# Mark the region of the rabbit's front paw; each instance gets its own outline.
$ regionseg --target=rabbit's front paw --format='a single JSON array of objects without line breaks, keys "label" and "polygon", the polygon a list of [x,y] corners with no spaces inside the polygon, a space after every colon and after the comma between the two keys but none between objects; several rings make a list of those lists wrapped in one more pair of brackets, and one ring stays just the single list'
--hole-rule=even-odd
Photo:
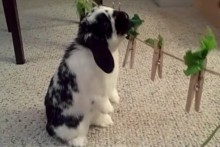
[{"label": "rabbit's front paw", "polygon": [[103,114],[101,113],[97,115],[93,121],[92,124],[93,125],[101,127],[108,127],[109,125],[113,125],[113,122],[111,116],[108,114]]},{"label": "rabbit's front paw", "polygon": [[117,89],[115,88],[112,93],[110,97],[110,100],[112,103],[119,104],[120,99]]},{"label": "rabbit's front paw", "polygon": [[87,145],[87,138],[85,137],[79,137],[75,138],[71,140],[68,141],[68,145],[76,147],[83,147]]},{"label": "rabbit's front paw", "polygon": [[114,109],[110,101],[108,100],[107,100],[101,104],[100,107],[100,111],[103,113],[110,113],[114,112]]}]

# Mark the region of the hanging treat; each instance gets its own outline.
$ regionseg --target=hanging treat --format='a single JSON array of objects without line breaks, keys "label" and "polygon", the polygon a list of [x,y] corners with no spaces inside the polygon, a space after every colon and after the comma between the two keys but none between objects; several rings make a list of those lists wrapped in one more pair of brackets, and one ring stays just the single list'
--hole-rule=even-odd
[{"label": "hanging treat", "polygon": [[154,51],[152,61],[151,76],[151,80],[154,81],[157,69],[158,69],[158,74],[159,78],[162,78],[162,74],[163,58],[163,49],[164,41],[161,35],[158,35],[158,39],[154,39],[148,38],[150,39],[145,40],[145,43],[154,49]]},{"label": "hanging treat", "polygon": [[136,37],[140,34],[137,31],[137,30],[144,21],[140,19],[140,18],[137,14],[133,14],[135,15],[130,19],[131,26],[132,26],[130,30],[129,30],[126,38],[128,39],[128,43],[126,52],[123,63],[123,67],[125,67],[126,64],[130,53],[131,53],[130,62],[130,68],[133,68],[134,64],[135,57],[136,45]]},{"label": "hanging treat", "polygon": [[194,52],[190,51],[192,50],[187,51],[184,57],[184,61],[187,66],[187,68],[188,69],[184,70],[185,75],[189,76],[190,75],[191,76],[190,81],[188,92],[187,100],[186,105],[186,111],[189,113],[192,102],[194,95],[195,97],[195,110],[198,111],[199,111],[200,107],[200,103],[202,94],[204,79],[205,69],[207,62],[207,57],[208,53],[217,47],[217,44],[214,33],[212,32],[210,28],[208,28],[207,34],[203,36],[201,40],[200,41],[200,46],[198,50]]}]

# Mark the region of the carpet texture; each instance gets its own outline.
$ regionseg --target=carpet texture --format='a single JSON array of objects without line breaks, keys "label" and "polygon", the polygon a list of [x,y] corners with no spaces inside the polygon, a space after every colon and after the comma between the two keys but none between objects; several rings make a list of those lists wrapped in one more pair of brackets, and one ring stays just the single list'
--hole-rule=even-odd
[{"label": "carpet texture", "polygon": [[[184,64],[170,57],[164,56],[163,79],[156,78],[154,82],[150,81],[152,53],[152,49],[137,41],[137,51],[134,69],[124,68],[121,67],[118,88],[121,99],[120,105],[116,107],[112,117],[114,121],[114,125],[108,128],[91,128],[88,135],[89,142],[88,147],[151,147],[199,147],[220,122],[220,77],[207,73],[205,77],[204,90],[201,105],[201,112],[197,113],[192,108],[190,113],[186,113],[184,109],[186,101],[189,79],[184,75],[183,71],[186,67]],[[27,61],[25,65],[15,65],[14,53],[11,36],[7,31],[2,5],[0,3],[0,135],[0,147],[42,147],[65,146],[65,145],[48,136],[45,130],[45,112],[43,103],[50,78],[56,69],[59,63],[65,48],[72,40],[76,33],[77,27],[73,20],[78,20],[74,7],[73,0],[18,0],[18,7],[25,53]],[[198,40],[208,24],[212,27],[193,7],[159,8],[150,0],[121,0],[122,9],[132,15],[137,12],[146,22],[139,28],[141,35],[138,37],[144,40],[150,37],[155,37],[160,33],[165,39],[165,50],[181,58],[183,57],[186,50],[190,49],[194,49],[199,45]],[[208,58],[208,68],[212,69],[216,71],[220,71],[220,51],[216,50],[211,53]],[[218,132],[208,145],[209,147],[220,146],[220,132]],[[119,46],[121,65],[125,52],[127,41],[126,40]],[[219,44],[220,44],[220,32],[214,27]],[[112,2],[106,0],[105,4],[110,6]]]}]

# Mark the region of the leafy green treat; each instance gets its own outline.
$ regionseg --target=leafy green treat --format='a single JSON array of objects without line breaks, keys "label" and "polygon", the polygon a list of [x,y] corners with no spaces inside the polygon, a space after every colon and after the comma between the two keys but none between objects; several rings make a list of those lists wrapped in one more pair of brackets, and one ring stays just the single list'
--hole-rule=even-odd
[{"label": "leafy green treat", "polygon": [[149,39],[145,40],[145,43],[149,46],[153,48],[154,48],[154,46],[155,42],[159,42],[158,43],[157,45],[159,49],[161,49],[164,43],[163,37],[159,34],[157,39],[147,38]]},{"label": "leafy green treat", "polygon": [[81,20],[84,16],[85,18],[85,14],[90,11],[91,11],[93,7],[93,3],[92,0],[76,0],[76,6],[77,12],[80,17]]},{"label": "leafy green treat", "polygon": [[207,49],[209,51],[216,48],[217,46],[217,42],[215,38],[215,36],[211,29],[208,27],[207,30],[207,34],[202,37],[200,43],[200,48],[203,49]]},{"label": "leafy green treat", "polygon": [[193,52],[191,50],[187,51],[184,57],[184,61],[187,66],[187,68],[188,69],[184,70],[185,75],[187,75],[187,76],[195,74],[204,69],[204,62],[209,52],[217,47],[217,44],[214,33],[212,32],[210,28],[207,29],[207,34],[202,37],[200,41],[200,47],[197,51]]},{"label": "leafy green treat", "polygon": [[142,19],[137,15],[139,14],[134,14],[134,15],[130,20],[132,27],[136,29],[144,22],[144,20],[140,20]]},{"label": "leafy green treat", "polygon": [[129,36],[133,37],[131,38],[135,38],[140,34],[136,31],[138,30],[130,29],[128,32]]},{"label": "leafy green treat", "polygon": [[134,38],[136,38],[139,34],[137,31],[138,27],[145,21],[143,20],[136,14],[134,14],[134,15],[130,20],[131,25],[131,29],[128,31],[128,35]]},{"label": "leafy green treat", "polygon": [[145,40],[145,43],[149,46],[153,48],[154,48],[154,45],[156,40],[151,38],[147,38],[149,39]]},{"label": "leafy green treat", "polygon": [[193,53],[190,49],[189,51],[187,51],[185,56],[184,57],[185,64],[188,66],[186,70],[184,70],[185,75],[187,75],[187,76],[195,74],[200,71],[204,68],[204,61],[208,53],[208,51],[206,50],[197,51]]}]

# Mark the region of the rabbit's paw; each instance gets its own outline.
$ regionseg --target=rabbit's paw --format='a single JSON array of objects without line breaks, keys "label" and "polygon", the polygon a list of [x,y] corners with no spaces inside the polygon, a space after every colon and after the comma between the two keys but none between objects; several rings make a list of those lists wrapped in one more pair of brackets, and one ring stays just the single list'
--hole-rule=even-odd
[{"label": "rabbit's paw", "polygon": [[107,100],[103,102],[100,106],[100,111],[103,113],[110,113],[114,112],[114,108],[109,100]]},{"label": "rabbit's paw", "polygon": [[68,145],[76,147],[83,147],[87,145],[87,138],[85,137],[77,137],[73,139],[68,141]]},{"label": "rabbit's paw", "polygon": [[112,103],[119,104],[120,99],[117,89],[114,89],[110,97],[110,100]]},{"label": "rabbit's paw", "polygon": [[113,125],[113,122],[111,116],[109,114],[105,114],[99,113],[101,114],[97,115],[97,118],[96,116],[92,123],[92,125],[98,126],[101,127],[108,127],[109,125]]}]

